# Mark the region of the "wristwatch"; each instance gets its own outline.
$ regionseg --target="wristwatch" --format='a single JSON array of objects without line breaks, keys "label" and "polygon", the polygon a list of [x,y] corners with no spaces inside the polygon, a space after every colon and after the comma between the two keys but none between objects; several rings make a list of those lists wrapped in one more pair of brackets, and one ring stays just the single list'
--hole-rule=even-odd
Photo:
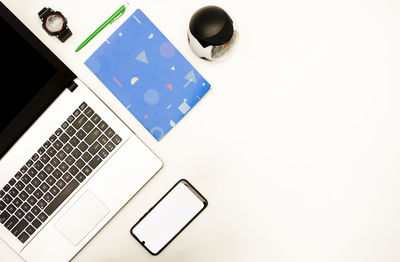
[{"label": "wristwatch", "polygon": [[45,6],[38,14],[43,23],[42,26],[43,28],[48,34],[52,36],[56,36],[61,42],[65,42],[72,34],[71,30],[68,28],[67,23],[67,19],[63,16],[61,12],[57,11],[54,11],[50,8],[46,8]]}]

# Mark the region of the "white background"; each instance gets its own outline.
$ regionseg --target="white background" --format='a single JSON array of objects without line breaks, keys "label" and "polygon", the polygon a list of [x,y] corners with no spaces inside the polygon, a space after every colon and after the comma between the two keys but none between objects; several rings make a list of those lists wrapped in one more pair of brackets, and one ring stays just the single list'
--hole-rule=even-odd
[{"label": "white background", "polygon": [[[400,0],[285,0],[273,1],[237,0],[215,1],[141,0],[132,2],[124,16],[105,30],[77,55],[74,49],[123,3],[118,1],[94,0],[6,0],[4,1],[34,33],[114,110],[165,163],[165,167],[85,248],[74,260],[78,262],[177,261],[202,262],[206,261],[343,262],[400,262],[400,48]],[[213,86],[211,91],[161,142],[157,142],[118,102],[83,64],[86,58],[139,6]],[[194,222],[157,257],[153,257],[130,236],[129,230],[138,219],[181,178],[186,178],[209,200],[209,206]],[[225,62],[212,63],[200,60],[192,54],[187,43],[186,32],[191,15],[199,8],[210,3],[224,7],[235,19],[240,29],[240,40],[232,56]],[[37,13],[44,5],[62,11],[68,19],[74,36],[63,44],[43,32]],[[10,262],[19,260],[0,244],[0,260]]]}]

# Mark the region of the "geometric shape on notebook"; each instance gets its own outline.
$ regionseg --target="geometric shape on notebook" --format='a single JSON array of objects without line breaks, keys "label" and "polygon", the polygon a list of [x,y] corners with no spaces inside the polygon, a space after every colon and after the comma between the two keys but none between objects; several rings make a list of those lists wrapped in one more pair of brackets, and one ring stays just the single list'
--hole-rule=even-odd
[{"label": "geometric shape on notebook", "polygon": [[177,108],[183,113],[181,114],[186,114],[190,109],[190,107],[187,103],[187,99],[184,99],[184,102]]},{"label": "geometric shape on notebook", "polygon": [[145,51],[142,51],[136,58],[136,60],[140,61],[147,64],[149,63],[146,55]]}]

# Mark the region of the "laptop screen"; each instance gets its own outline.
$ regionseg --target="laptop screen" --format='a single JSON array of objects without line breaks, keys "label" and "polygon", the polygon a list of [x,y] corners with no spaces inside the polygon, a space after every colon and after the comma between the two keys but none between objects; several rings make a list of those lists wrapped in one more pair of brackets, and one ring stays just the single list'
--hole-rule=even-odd
[{"label": "laptop screen", "polygon": [[0,109],[2,121],[0,121],[0,134],[24,107],[45,85],[57,72],[57,69],[42,56],[16,31],[1,17],[0,25],[2,37],[1,46],[2,54],[1,84]]}]

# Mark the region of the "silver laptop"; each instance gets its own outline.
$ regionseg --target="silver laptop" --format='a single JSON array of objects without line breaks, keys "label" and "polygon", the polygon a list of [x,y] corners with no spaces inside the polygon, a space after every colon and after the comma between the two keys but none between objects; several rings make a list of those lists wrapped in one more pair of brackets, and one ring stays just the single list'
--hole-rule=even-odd
[{"label": "silver laptop", "polygon": [[1,13],[2,55],[2,80],[1,107],[2,117],[0,129],[0,238],[25,261],[50,262],[71,260],[88,241],[96,234],[151,177],[161,169],[162,163],[108,107],[104,104],[48,49],[0,2]]}]

